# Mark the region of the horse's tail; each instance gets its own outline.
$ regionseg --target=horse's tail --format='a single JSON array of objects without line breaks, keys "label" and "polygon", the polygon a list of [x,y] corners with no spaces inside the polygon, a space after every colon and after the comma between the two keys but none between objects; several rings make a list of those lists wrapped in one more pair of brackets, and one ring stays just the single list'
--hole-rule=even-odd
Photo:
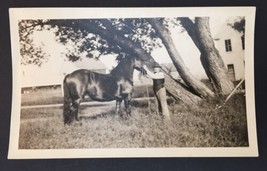
[{"label": "horse's tail", "polygon": [[68,124],[71,123],[73,119],[71,109],[71,103],[72,103],[70,94],[67,82],[66,81],[66,80],[68,76],[69,75],[66,75],[63,82],[63,87],[64,99],[63,110],[63,114],[64,124]]}]

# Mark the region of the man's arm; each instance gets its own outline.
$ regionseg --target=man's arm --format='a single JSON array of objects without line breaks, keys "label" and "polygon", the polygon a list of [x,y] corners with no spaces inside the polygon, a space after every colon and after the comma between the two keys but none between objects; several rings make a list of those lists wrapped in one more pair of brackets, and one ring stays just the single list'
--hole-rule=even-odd
[{"label": "man's arm", "polygon": [[156,73],[151,72],[144,64],[144,67],[143,67],[146,71],[148,76],[153,79],[164,79],[164,73],[160,72]]}]

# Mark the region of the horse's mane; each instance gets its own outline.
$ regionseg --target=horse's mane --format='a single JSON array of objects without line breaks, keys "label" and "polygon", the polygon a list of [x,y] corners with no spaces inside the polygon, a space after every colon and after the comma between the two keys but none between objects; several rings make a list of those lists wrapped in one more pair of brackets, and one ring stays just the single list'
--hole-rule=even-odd
[{"label": "horse's mane", "polygon": [[132,77],[133,72],[133,68],[131,67],[132,59],[129,58],[131,57],[129,57],[121,59],[117,66],[109,73],[112,75],[117,75],[129,77]]}]

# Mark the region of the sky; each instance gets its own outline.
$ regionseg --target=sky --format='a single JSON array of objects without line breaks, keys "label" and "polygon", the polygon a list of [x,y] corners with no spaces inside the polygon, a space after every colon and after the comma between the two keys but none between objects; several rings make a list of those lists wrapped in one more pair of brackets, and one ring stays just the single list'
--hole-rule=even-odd
[{"label": "sky", "polygon": [[[22,73],[22,87],[34,86],[43,85],[49,85],[61,83],[64,77],[63,72],[68,72],[65,68],[69,68],[69,73],[75,70],[80,68],[79,64],[66,61],[66,57],[64,55],[65,47],[61,44],[55,41],[54,33],[50,31],[39,31],[34,34],[34,43],[43,45],[43,49],[46,53],[50,54],[49,60],[43,64],[39,67],[35,65],[21,65]],[[171,35],[178,51],[192,74],[197,78],[201,79],[206,77],[204,70],[200,62],[200,54],[198,50],[192,41],[189,35],[185,32],[181,33],[175,29],[171,29]],[[163,47],[154,50],[151,54],[154,59],[159,63],[171,63],[171,60],[165,48]],[[226,23],[227,18],[214,18],[210,17],[210,26],[212,35],[216,34],[216,33],[221,26]],[[117,63],[114,56],[110,55],[100,56],[100,61],[109,69],[117,65]]]}]

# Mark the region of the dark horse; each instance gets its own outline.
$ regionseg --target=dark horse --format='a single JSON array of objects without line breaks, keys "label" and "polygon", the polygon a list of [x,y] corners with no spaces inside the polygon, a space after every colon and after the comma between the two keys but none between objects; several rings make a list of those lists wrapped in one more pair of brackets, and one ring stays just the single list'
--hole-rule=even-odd
[{"label": "dark horse", "polygon": [[124,100],[125,107],[127,115],[130,115],[130,103],[131,97],[133,90],[133,70],[135,69],[144,71],[141,66],[141,62],[135,58],[125,57],[119,63],[109,74],[102,74],[98,73],[88,70],[83,69],[75,71],[65,77],[63,82],[64,96],[64,107],[63,111],[64,123],[67,124],[71,123],[75,118],[78,122],[78,112],[80,103],[83,98],[87,95],[93,100],[98,101],[109,101],[116,100],[116,114],[120,113],[120,108],[122,100]]}]

